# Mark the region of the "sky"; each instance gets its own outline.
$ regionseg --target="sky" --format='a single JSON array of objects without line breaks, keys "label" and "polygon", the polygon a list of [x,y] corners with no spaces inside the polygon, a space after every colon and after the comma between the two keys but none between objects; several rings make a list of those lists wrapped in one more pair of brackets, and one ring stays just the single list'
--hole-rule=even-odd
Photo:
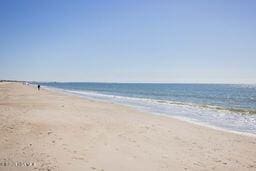
[{"label": "sky", "polygon": [[31,0],[0,0],[0,79],[30,80],[37,81],[63,81],[70,82],[74,81],[85,82],[152,82],[175,83],[247,83],[256,84],[256,1],[252,0],[128,0],[46,0],[41,1]]}]

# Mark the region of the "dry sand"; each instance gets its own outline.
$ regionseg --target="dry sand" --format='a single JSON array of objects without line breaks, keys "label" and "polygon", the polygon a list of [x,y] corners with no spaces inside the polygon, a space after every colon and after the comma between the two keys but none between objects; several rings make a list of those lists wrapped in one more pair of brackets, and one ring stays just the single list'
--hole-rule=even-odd
[{"label": "dry sand", "polygon": [[[110,103],[98,102],[56,92],[45,90],[37,91],[35,87],[23,85],[18,83],[0,83],[0,170],[45,170],[78,171],[93,170],[97,171],[150,170],[256,170],[256,138],[247,136],[230,133],[209,128],[162,116],[157,116],[145,113],[123,106]],[[27,162],[31,166],[23,166]]]}]

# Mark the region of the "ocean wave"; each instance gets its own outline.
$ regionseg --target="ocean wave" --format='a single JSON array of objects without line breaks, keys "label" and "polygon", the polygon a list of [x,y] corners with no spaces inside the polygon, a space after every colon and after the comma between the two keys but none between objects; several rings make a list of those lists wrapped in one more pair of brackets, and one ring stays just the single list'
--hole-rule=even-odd
[{"label": "ocean wave", "polygon": [[221,106],[211,105],[199,104],[184,102],[175,101],[167,100],[161,100],[145,98],[137,97],[120,96],[116,95],[105,94],[93,91],[84,91],[70,90],[66,90],[69,92],[78,94],[85,95],[93,96],[110,98],[123,99],[138,101],[142,101],[150,103],[155,103],[169,105],[178,105],[182,107],[193,107],[198,108],[218,111],[222,112],[233,113],[244,115],[256,115],[256,110],[252,109],[231,108],[225,108]]},{"label": "ocean wave", "polygon": [[198,104],[192,103],[167,100],[161,100],[153,99],[138,97],[134,97],[122,96],[106,94],[101,93],[93,91],[84,91],[70,90],[66,90],[66,91],[80,95],[85,95],[94,97],[107,98],[121,99],[126,100],[139,101],[148,103],[170,105],[176,105],[184,108],[188,107],[191,108],[195,108],[205,110],[211,110],[219,112],[223,112],[232,114],[249,115],[256,115],[256,110],[252,109],[231,108],[225,108],[221,106],[212,105]]}]

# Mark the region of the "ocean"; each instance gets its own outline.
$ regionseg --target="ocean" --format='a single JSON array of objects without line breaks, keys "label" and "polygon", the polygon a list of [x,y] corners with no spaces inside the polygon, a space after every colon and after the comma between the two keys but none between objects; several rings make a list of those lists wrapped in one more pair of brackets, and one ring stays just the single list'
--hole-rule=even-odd
[{"label": "ocean", "polygon": [[49,83],[40,83],[43,87],[66,92],[81,96],[87,98],[97,100],[108,101],[129,106],[154,114],[169,116],[195,123],[236,132],[256,134],[256,85],[220,84],[166,84],[144,83],[55,83],[51,82]]}]

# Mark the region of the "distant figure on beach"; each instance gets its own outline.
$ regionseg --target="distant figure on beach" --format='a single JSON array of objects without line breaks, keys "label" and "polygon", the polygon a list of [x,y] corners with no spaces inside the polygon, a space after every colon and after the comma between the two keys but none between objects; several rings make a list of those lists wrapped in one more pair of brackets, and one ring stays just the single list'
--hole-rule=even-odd
[{"label": "distant figure on beach", "polygon": [[38,92],[40,89],[40,85],[36,86],[38,87]]}]

